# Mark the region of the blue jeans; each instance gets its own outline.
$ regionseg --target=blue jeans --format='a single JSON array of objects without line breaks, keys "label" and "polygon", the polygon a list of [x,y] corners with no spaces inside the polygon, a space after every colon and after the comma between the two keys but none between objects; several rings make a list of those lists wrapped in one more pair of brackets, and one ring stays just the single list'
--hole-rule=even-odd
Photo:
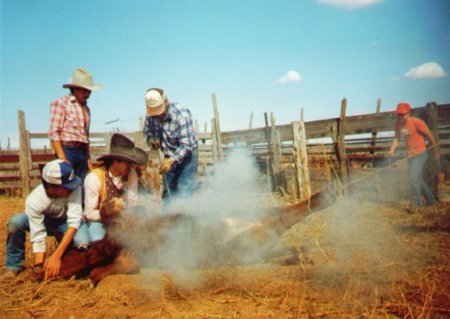
[{"label": "blue jeans", "polygon": [[191,196],[195,190],[196,184],[196,178],[198,163],[198,150],[196,147],[192,152],[183,159],[181,163],[174,163],[174,164],[169,172],[165,174],[164,183],[164,188],[162,197],[165,199],[169,199],[176,196],[180,197],[184,197]]},{"label": "blue jeans", "polygon": [[85,149],[77,148],[73,148],[67,145],[63,145],[63,150],[66,157],[73,167],[74,169],[75,175],[79,177],[84,181],[85,177],[87,174],[89,170],[88,165],[88,159],[87,154]]},{"label": "blue jeans", "polygon": [[[23,270],[22,269],[25,257],[25,250],[26,232],[30,230],[28,217],[24,212],[11,217],[7,225],[6,261],[5,264],[5,268],[17,271]],[[59,241],[67,230],[66,219],[57,219],[44,217],[44,222],[46,229],[48,235],[54,235]]]},{"label": "blue jeans", "polygon": [[104,238],[106,233],[105,226],[102,222],[88,221],[87,222],[83,222],[74,237],[74,246],[78,248],[80,246],[87,245],[95,241],[100,240]]},{"label": "blue jeans", "polygon": [[424,152],[413,157],[408,160],[409,168],[409,176],[412,192],[412,205],[417,207],[421,205],[421,196],[423,192],[427,205],[433,205],[437,203],[431,190],[424,180],[423,177],[423,169],[428,157],[427,151]]}]

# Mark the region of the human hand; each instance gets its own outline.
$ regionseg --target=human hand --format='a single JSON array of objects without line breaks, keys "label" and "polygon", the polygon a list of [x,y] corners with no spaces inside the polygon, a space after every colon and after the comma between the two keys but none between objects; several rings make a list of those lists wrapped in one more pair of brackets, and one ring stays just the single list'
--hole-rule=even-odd
[{"label": "human hand", "polygon": [[110,200],[105,202],[104,202],[100,210],[101,219],[103,223],[108,224],[117,216],[121,213],[125,206],[125,201],[121,198],[114,198]]},{"label": "human hand", "polygon": [[45,280],[58,276],[61,268],[61,259],[57,256],[54,255],[56,254],[53,254],[45,261],[43,269],[44,269],[44,276]]},{"label": "human hand", "polygon": [[395,151],[391,149],[389,149],[387,153],[388,156],[391,157],[393,156]]},{"label": "human hand", "polygon": [[117,198],[112,198],[112,199],[105,203],[105,208],[111,213],[117,214],[121,212],[124,208],[125,206],[125,202],[123,198],[119,198],[115,197]]},{"label": "human hand", "polygon": [[440,155],[439,151],[435,150],[434,153],[434,158],[439,164],[440,160]]},{"label": "human hand", "polygon": [[171,158],[165,158],[160,168],[160,173],[162,173],[164,174],[170,171],[174,162]]}]

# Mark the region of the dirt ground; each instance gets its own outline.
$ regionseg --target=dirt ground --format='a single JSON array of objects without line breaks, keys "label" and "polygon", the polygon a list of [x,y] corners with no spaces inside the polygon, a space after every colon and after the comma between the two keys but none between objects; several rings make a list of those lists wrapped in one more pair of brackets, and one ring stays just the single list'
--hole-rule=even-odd
[{"label": "dirt ground", "polygon": [[[403,209],[401,202],[366,201],[356,198],[346,198],[326,209],[311,214],[285,232],[280,239],[280,244],[294,246],[298,252],[299,263],[287,266],[271,262],[242,266],[224,266],[219,268],[198,270],[182,280],[174,278],[169,271],[161,269],[142,269],[139,274],[110,276],[92,288],[87,279],[73,279],[65,281],[31,282],[30,271],[21,272],[14,280],[0,283],[0,318],[290,318],[450,318],[450,204],[442,205],[436,210],[431,209],[413,213]],[[0,264],[5,262],[6,224],[10,216],[23,210],[22,199],[0,197]],[[30,248],[28,243],[26,263],[30,263]]]}]

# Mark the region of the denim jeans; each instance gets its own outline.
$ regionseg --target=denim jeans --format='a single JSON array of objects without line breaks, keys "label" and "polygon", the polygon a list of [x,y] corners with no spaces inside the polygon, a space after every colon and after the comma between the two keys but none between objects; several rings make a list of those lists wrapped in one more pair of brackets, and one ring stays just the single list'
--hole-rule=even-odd
[{"label": "denim jeans", "polygon": [[164,188],[162,197],[165,199],[170,199],[170,197],[186,197],[192,195],[196,186],[196,178],[198,163],[198,150],[196,147],[192,152],[183,159],[181,163],[174,163],[174,164],[169,172],[165,174],[164,183]]},{"label": "denim jeans", "polygon": [[[26,232],[30,230],[28,217],[24,212],[11,217],[7,225],[6,261],[5,264],[5,268],[17,271],[23,270],[22,269],[25,257],[25,250]],[[60,219],[48,218],[44,217],[44,224],[48,235],[54,235],[59,241],[67,230],[66,219]]]},{"label": "denim jeans", "polygon": [[421,205],[421,196],[423,192],[427,205],[433,205],[437,203],[431,190],[424,180],[423,177],[423,169],[428,157],[427,151],[424,152],[413,157],[408,160],[409,168],[409,176],[412,192],[412,205],[417,207]]},{"label": "denim jeans", "polygon": [[78,248],[80,246],[92,243],[92,242],[100,240],[104,238],[106,233],[105,226],[102,222],[90,221],[86,221],[88,222],[83,222],[74,237],[74,246]]},{"label": "denim jeans", "polygon": [[63,150],[66,157],[73,167],[74,169],[75,175],[79,177],[84,181],[85,177],[87,174],[89,170],[88,165],[88,159],[87,154],[85,149],[75,148],[65,145],[63,145]]}]

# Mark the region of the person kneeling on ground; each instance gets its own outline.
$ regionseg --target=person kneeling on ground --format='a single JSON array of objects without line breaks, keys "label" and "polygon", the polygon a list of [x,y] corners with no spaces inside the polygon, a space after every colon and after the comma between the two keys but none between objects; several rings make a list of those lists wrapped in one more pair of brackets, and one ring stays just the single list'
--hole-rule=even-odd
[{"label": "person kneeling on ground", "polygon": [[[58,159],[50,162],[45,165],[42,172],[42,183],[33,190],[27,198],[25,204],[25,212],[14,215],[9,220],[7,228],[7,235],[5,272],[2,276],[2,279],[12,278],[22,270],[25,257],[25,250],[26,232],[29,231],[32,244],[34,269],[38,271],[43,267],[45,279],[59,275],[62,256],[71,243],[82,221],[81,179],[74,174],[74,170],[70,163]],[[56,250],[46,259],[46,235],[54,235],[59,243]]]},{"label": "person kneeling on ground", "polygon": [[108,224],[126,206],[132,206],[136,204],[138,196],[138,177],[136,172],[135,165],[144,165],[147,161],[147,154],[141,149],[135,146],[133,142],[123,135],[115,133],[111,139],[110,153],[99,158],[98,161],[103,161],[104,165],[98,167],[89,173],[86,178],[84,184],[85,195],[84,202],[85,206],[83,215],[84,221],[76,235],[74,240],[78,249],[86,250],[91,243],[103,239],[106,233],[105,224]]}]

